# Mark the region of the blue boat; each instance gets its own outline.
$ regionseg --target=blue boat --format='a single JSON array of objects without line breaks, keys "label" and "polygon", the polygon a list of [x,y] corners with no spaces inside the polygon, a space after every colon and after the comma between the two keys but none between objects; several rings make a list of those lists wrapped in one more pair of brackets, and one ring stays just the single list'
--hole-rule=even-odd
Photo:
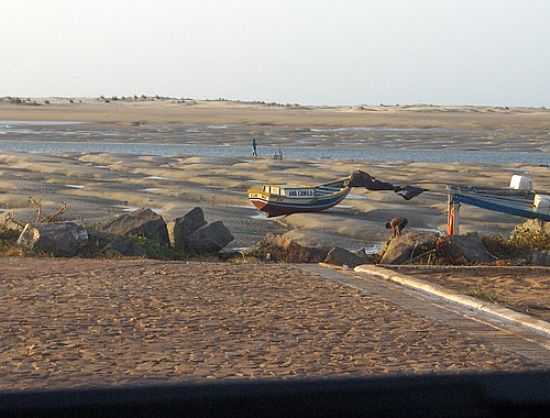
[{"label": "blue boat", "polygon": [[456,205],[465,204],[480,208],[511,215],[531,219],[538,219],[542,221],[550,221],[550,213],[541,212],[536,209],[534,205],[535,192],[527,190],[504,189],[498,188],[454,185],[449,185],[447,188],[449,192],[449,205]]}]

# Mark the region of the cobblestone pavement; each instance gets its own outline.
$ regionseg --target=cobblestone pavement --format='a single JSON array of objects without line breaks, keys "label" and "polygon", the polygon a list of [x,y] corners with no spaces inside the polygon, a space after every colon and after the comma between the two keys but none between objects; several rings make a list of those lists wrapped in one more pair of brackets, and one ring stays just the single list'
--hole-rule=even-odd
[{"label": "cobblestone pavement", "polygon": [[495,303],[501,304],[517,311],[525,313],[550,322],[550,269],[533,267],[492,267],[470,268],[409,268],[405,267],[395,270],[401,273],[418,277],[423,280],[429,281],[465,294]]},{"label": "cobblestone pavement", "polygon": [[386,373],[478,370],[510,370],[540,368],[542,364],[471,337],[444,323],[413,313],[385,300],[330,281],[291,265],[252,265],[167,263],[143,260],[104,260],[25,258],[3,258],[0,278],[0,389],[29,388],[130,383],[190,379],[206,379],[387,374]]}]

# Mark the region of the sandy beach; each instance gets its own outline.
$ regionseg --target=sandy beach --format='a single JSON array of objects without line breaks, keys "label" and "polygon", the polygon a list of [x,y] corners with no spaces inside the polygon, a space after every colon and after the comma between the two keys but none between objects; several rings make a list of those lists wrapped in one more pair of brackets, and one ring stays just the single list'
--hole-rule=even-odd
[{"label": "sandy beach", "polygon": [[[326,233],[328,238],[347,248],[354,249],[381,243],[388,236],[383,224],[393,216],[406,216],[413,228],[445,231],[447,204],[445,190],[445,183],[463,183],[506,187],[512,173],[527,169],[535,178],[537,187],[542,189],[550,186],[550,176],[546,168],[520,165],[510,167],[415,163],[368,164],[348,161],[287,161],[194,157],[170,157],[94,154],[52,156],[47,155],[2,153],[0,157],[0,208],[14,212],[19,218],[28,219],[33,215],[28,202],[29,196],[42,200],[45,209],[52,211],[65,200],[70,206],[65,218],[94,223],[116,214],[141,207],[151,207],[169,220],[182,215],[195,206],[203,207],[209,219],[224,221],[236,237],[233,247],[248,247],[268,232],[279,232],[289,228],[314,229]],[[354,189],[352,193],[342,204],[323,213],[311,214],[294,214],[283,218],[267,219],[248,202],[246,191],[248,187],[265,182],[313,185],[349,175],[355,169],[361,169],[388,181],[420,185],[430,190],[409,202],[391,192],[367,192],[362,189]],[[508,234],[518,222],[518,218],[467,207],[463,212],[463,231]]]},{"label": "sandy beach", "polygon": [[[513,161],[514,153],[529,151],[534,155],[546,151],[550,129],[550,112],[544,109],[422,106],[307,108],[219,101],[213,102],[163,100],[102,102],[94,99],[74,99],[72,104],[65,99],[49,98],[50,105],[32,106],[0,103],[0,174],[0,211],[13,211],[22,219],[31,217],[28,196],[41,199],[46,209],[54,209],[64,200],[71,206],[65,217],[92,223],[135,208],[150,207],[162,214],[169,221],[196,206],[203,206],[209,219],[225,221],[236,237],[232,247],[248,247],[268,232],[281,232],[290,228],[313,229],[324,232],[329,240],[350,249],[378,246],[388,237],[383,225],[392,216],[406,216],[412,228],[444,231],[446,223],[447,199],[445,185],[458,183],[506,187],[513,173],[530,173],[537,189],[542,191],[550,186],[550,176],[545,164],[475,164],[411,161],[364,161],[331,158],[332,151],[383,149],[422,153],[441,151],[469,156],[497,149]],[[409,202],[390,192],[373,192],[357,189],[339,206],[323,213],[294,215],[269,221],[248,203],[246,191],[249,187],[261,183],[312,185],[348,176],[356,168],[382,179],[397,183],[418,185],[430,190]],[[115,144],[190,144],[196,146],[216,146],[221,155],[205,156],[182,154],[169,156],[128,153],[51,151],[37,154],[35,147],[66,143]],[[521,219],[467,207],[463,212],[463,231],[508,234]],[[256,161],[247,156],[233,157],[222,155],[237,146],[248,147],[251,137],[256,137],[261,147],[279,147],[292,151],[295,146],[304,146],[302,156],[321,148],[327,156],[277,161],[264,154]],[[26,153],[1,150],[3,144],[28,144]],[[61,121],[76,121],[85,123],[53,126]],[[12,129],[17,120],[28,124]]]}]

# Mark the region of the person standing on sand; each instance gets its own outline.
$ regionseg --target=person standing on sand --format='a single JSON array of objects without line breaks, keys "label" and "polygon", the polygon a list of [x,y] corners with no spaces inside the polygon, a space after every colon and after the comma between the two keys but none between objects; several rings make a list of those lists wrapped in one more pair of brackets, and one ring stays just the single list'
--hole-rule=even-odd
[{"label": "person standing on sand", "polygon": [[258,156],[257,153],[257,147],[255,138],[253,138],[252,141],[252,146],[253,150],[252,154],[253,158],[256,158]]}]

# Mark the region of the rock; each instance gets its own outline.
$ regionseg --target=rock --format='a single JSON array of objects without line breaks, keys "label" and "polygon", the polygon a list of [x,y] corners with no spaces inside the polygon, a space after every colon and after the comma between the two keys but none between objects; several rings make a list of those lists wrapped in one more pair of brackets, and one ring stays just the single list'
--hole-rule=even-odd
[{"label": "rock", "polygon": [[228,228],[224,225],[222,221],[218,221],[209,224],[198,229],[185,239],[185,247],[187,251],[197,254],[210,254],[217,253],[230,243],[234,238]]},{"label": "rock", "polygon": [[494,261],[494,257],[491,256],[487,250],[480,237],[477,233],[471,233],[464,235],[455,235],[448,238],[450,254],[451,259],[459,259],[463,257],[467,262],[474,263],[486,263]]},{"label": "rock", "polygon": [[195,232],[207,224],[203,211],[200,207],[196,207],[182,217],[175,219],[173,226],[173,228],[170,228],[172,233],[172,241],[175,249],[179,251],[184,251],[188,250],[187,245],[188,238]]},{"label": "rock", "polygon": [[17,241],[18,245],[28,250],[43,252],[56,256],[74,256],[78,254],[80,250],[88,244],[88,231],[83,227],[73,222],[60,222],[58,223],[34,224],[36,225],[27,224],[21,233]]},{"label": "rock", "polygon": [[321,235],[311,231],[292,230],[282,235],[276,235],[269,233],[259,242],[246,253],[248,255],[263,259],[269,258],[270,261],[278,262],[301,263],[318,263],[324,261],[332,247],[323,246]]},{"label": "rock", "polygon": [[124,237],[116,237],[106,246],[105,246],[103,251],[108,255],[114,255],[129,256],[140,257],[145,256],[146,253],[144,247],[140,245],[131,239]]},{"label": "rock", "polygon": [[530,255],[528,260],[529,264],[540,266],[550,266],[550,251],[538,251],[534,250]]},{"label": "rock", "polygon": [[389,241],[384,250],[380,262],[382,264],[404,264],[408,262],[416,256],[435,248],[435,243],[438,235],[434,233],[412,231],[394,238]]},{"label": "rock", "polygon": [[90,229],[88,232],[88,247],[82,251],[83,256],[95,257],[104,255],[109,256],[133,256],[140,257],[145,255],[145,248],[132,238],[119,236]]},{"label": "rock", "polygon": [[126,214],[121,215],[102,227],[101,231],[111,234],[126,237],[141,236],[151,240],[157,242],[163,246],[170,246],[168,232],[164,219],[150,209],[140,209]]},{"label": "rock", "polygon": [[345,249],[338,247],[334,247],[336,248],[331,249],[324,260],[324,264],[325,263],[333,265],[342,266],[355,267],[362,264],[362,259],[355,254]]}]

